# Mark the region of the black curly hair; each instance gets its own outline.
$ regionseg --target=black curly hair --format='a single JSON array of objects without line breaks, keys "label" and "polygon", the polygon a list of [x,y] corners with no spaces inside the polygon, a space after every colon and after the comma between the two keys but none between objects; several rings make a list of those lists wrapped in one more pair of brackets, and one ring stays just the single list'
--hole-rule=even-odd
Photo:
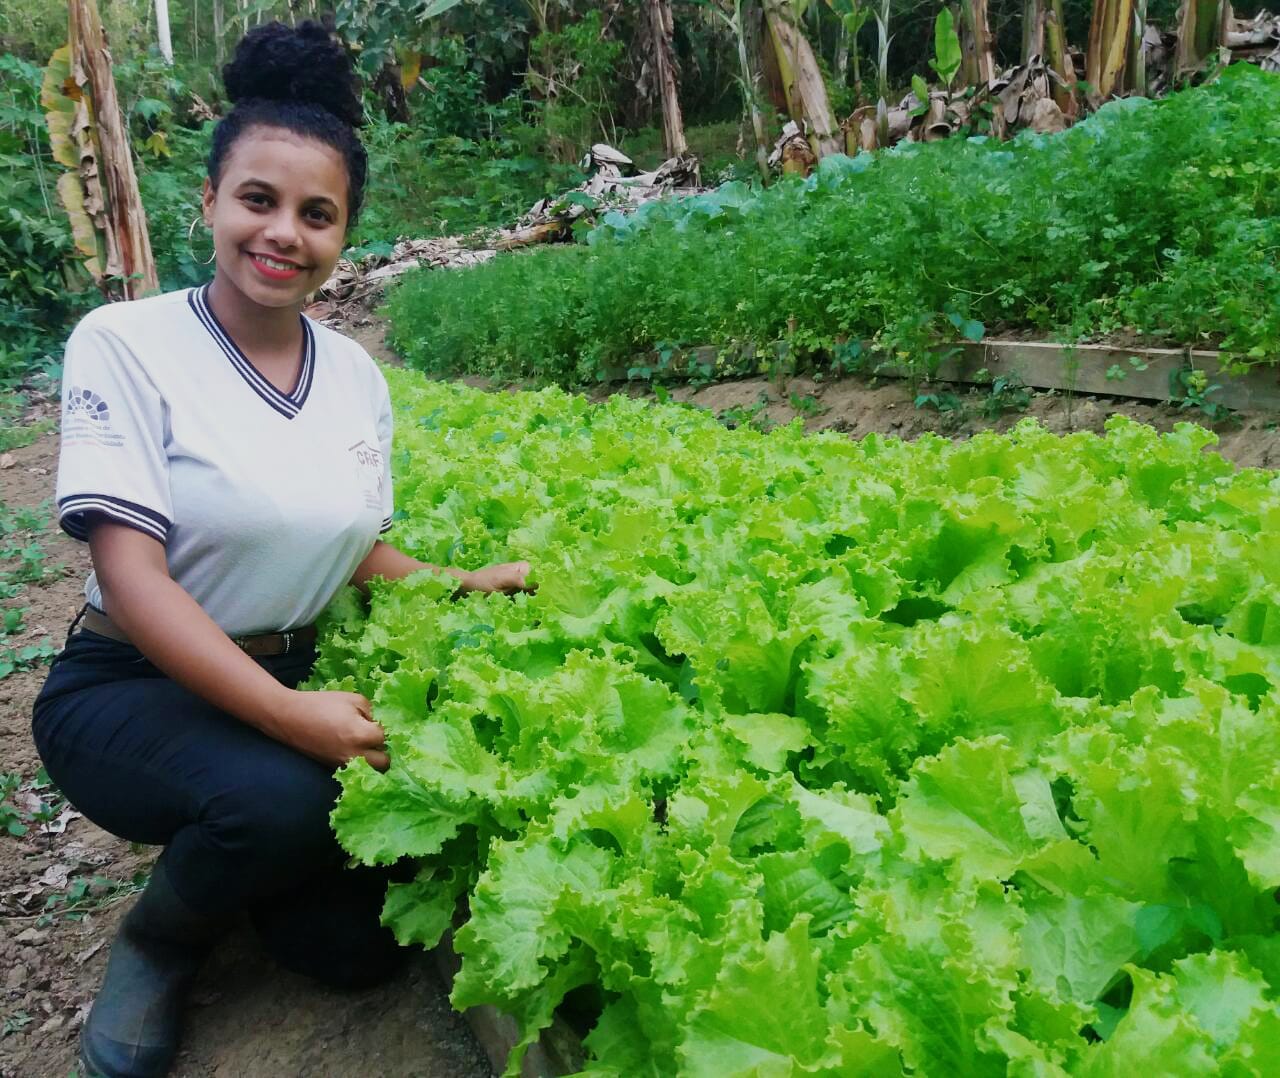
[{"label": "black curly hair", "polygon": [[223,67],[223,83],[234,108],[215,126],[208,162],[208,177],[216,190],[225,161],[238,137],[253,127],[277,127],[321,142],[335,149],[345,161],[348,178],[348,227],[357,223],[367,175],[367,154],[355,131],[364,122],[358,83],[347,55],[322,24],[307,20],[294,28],[275,21],[250,30],[238,43],[233,59]]}]

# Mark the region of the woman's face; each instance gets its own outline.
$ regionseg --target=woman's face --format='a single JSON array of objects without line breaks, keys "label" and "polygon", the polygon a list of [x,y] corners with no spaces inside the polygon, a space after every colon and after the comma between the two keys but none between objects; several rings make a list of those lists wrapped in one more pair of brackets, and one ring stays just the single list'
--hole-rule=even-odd
[{"label": "woman's face", "polygon": [[257,127],[245,131],[232,145],[223,164],[217,190],[206,179],[202,204],[206,223],[212,228],[218,276],[252,303],[268,308],[301,307],[307,295],[313,292],[330,276],[344,243],[347,220],[348,176],[342,155],[328,145],[281,128]]}]

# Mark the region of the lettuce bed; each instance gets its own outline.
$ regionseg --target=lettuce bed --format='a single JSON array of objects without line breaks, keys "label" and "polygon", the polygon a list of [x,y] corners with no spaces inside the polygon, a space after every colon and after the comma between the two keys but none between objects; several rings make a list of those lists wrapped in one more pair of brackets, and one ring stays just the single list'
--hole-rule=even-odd
[{"label": "lettuce bed", "polygon": [[492,1003],[518,1016],[530,1041],[566,996],[587,1023],[592,1075],[1078,1075],[1280,1073],[1278,889],[1280,882],[1280,613],[1280,484],[1273,472],[1239,471],[1204,449],[1213,436],[1188,425],[1163,438],[1135,423],[1113,421],[1106,436],[1052,436],[1030,423],[962,443],[729,431],[695,410],[614,399],[600,407],[557,392],[492,396],[389,371],[399,410],[396,539],[423,558],[469,566],[523,556],[536,564],[537,596],[447,601],[448,585],[430,574],[376,589],[368,616],[350,595],[333,608],[315,681],[370,693],[395,761],[385,776],[359,762],[344,769],[335,826],[348,851],[368,864],[414,859],[417,878],[391,887],[384,916],[404,942],[435,943],[462,902],[456,1006]]}]

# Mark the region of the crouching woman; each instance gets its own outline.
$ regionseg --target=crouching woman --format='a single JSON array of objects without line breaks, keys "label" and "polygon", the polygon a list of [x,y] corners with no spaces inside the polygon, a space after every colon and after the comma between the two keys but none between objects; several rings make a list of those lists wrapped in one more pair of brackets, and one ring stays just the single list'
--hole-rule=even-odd
[{"label": "crouching woman", "polygon": [[[210,285],[92,311],[75,330],[66,349],[57,497],[61,527],[89,545],[93,566],[86,588],[87,605],[34,706],[33,737],[51,778],[86,817],[125,840],[164,846],[148,886],[124,920],[81,1040],[82,1064],[90,1076],[149,1076],[167,1073],[177,1049],[184,995],[227,919],[246,910],[270,951],[287,966],[337,985],[359,986],[385,977],[397,963],[395,942],[377,922],[385,878],[374,870],[347,870],[327,821],[339,789],[332,771],[359,755],[381,770],[390,763],[368,700],[350,692],[298,692],[314,661],[314,619],[340,588],[379,576],[394,580],[426,566],[378,539],[391,524],[391,409],[382,373],[359,345],[301,315],[305,298],[330,276],[361,202],[367,158],[354,130],[362,112],[348,57],[320,26],[271,24],[248,33],[223,75],[233,109],[215,128],[203,196],[203,219],[212,231],[217,270]],[[525,587],[527,562],[453,572],[463,589],[510,592]]]}]

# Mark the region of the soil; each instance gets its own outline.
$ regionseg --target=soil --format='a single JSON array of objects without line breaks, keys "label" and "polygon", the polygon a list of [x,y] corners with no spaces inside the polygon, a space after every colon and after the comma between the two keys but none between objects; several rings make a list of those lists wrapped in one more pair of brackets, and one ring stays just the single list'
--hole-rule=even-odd
[{"label": "soil", "polygon": [[[331,991],[276,968],[258,950],[243,927],[226,939],[197,983],[181,1056],[173,1073],[181,1078],[377,1075],[468,1078],[492,1073],[465,1020],[451,1010],[431,959],[419,954],[402,977],[380,988],[357,993]],[[122,842],[73,814],[60,814],[52,834],[33,824],[25,836],[0,835],[0,1078],[65,1078],[74,1069],[77,1035],[104,969],[110,939],[131,899],[130,880],[147,870],[157,851]],[[1025,408],[990,419],[982,415],[985,393],[935,387],[947,411],[915,407],[911,388],[902,382],[794,378],[782,385],[759,379],[671,389],[671,396],[747,422],[803,420],[807,429],[840,431],[857,438],[872,432],[911,439],[930,432],[962,438],[984,429],[1004,430],[1029,415],[1054,431],[1101,430],[1108,416],[1122,413],[1164,430],[1197,416],[1168,407],[1112,398],[1033,394]],[[66,566],[62,576],[1,605],[26,607],[25,630],[4,640],[7,647],[61,639],[79,606],[88,560],[85,547],[52,530],[38,536],[52,560]],[[14,674],[0,682],[0,774],[17,773],[28,787],[40,766],[29,732],[30,707],[44,676],[43,668]],[[52,495],[58,448],[57,433],[0,457],[0,502],[10,510],[47,504]],[[1280,464],[1280,432],[1272,414],[1243,414],[1219,430],[1219,452],[1241,466],[1265,468]],[[343,328],[381,359],[399,364],[383,343],[381,321],[362,313],[360,322]],[[81,879],[124,883],[122,890],[100,882],[71,910],[60,898]],[[596,389],[595,398],[613,391],[652,396],[644,385]],[[52,897],[56,917],[40,916]]]}]

